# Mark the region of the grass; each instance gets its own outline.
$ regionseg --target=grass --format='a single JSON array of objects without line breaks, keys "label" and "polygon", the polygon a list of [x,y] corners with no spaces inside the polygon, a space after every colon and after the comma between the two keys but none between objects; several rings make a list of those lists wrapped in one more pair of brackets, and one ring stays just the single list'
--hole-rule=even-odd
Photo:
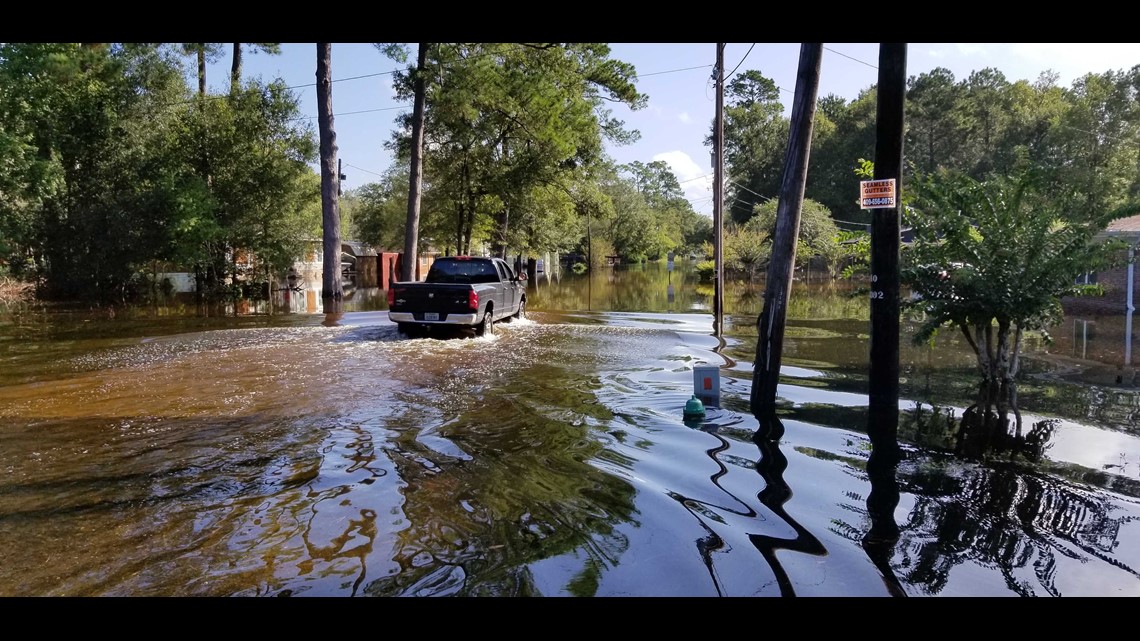
[{"label": "grass", "polygon": [[31,301],[34,295],[34,284],[29,282],[20,281],[9,277],[0,276],[0,308],[6,309],[21,304],[26,303]]}]

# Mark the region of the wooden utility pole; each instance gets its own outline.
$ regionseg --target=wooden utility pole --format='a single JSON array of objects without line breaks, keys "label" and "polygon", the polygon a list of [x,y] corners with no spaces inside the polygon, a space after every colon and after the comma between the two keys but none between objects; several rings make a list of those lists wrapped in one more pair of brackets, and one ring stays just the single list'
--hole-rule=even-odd
[{"label": "wooden utility pole", "polygon": [[339,176],[336,139],[332,107],[331,66],[331,43],[316,43],[317,53],[316,88],[320,150],[323,244],[322,298],[326,307],[325,312],[340,311],[329,308],[338,305],[343,296],[341,277],[341,239],[338,194],[339,190]]},{"label": "wooden utility pole", "polygon": [[904,135],[904,108],[906,73],[906,43],[880,43],[877,92],[876,139],[874,173],[875,180],[895,179],[895,207],[873,209],[871,227],[871,268],[869,410],[868,434],[874,449],[886,454],[885,459],[894,460],[897,456],[897,435],[899,404],[899,334],[900,330],[899,271],[902,158]]},{"label": "wooden utility pole", "polygon": [[791,126],[778,202],[776,229],[767,277],[763,309],[757,321],[758,339],[750,399],[751,410],[761,421],[761,432],[766,424],[765,418],[774,418],[787,306],[789,301],[806,179],[819,82],[823,43],[803,43],[801,49],[791,120]]},{"label": "wooden utility pole", "polygon": [[724,152],[723,129],[724,51],[725,43],[718,43],[715,72],[716,86],[716,106],[714,148],[714,192],[713,196],[714,210],[714,335],[721,338],[723,331],[723,209],[724,195],[723,160]]}]

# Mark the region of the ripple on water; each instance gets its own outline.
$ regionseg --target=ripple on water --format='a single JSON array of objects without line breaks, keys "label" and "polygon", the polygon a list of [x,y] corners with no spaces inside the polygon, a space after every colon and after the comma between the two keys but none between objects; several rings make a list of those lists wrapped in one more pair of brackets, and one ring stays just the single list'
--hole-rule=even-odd
[{"label": "ripple on water", "polygon": [[[858,432],[785,417],[780,441],[752,440],[758,424],[747,408],[751,365],[721,357],[704,315],[535,315],[530,319],[497,325],[494,337],[408,339],[390,323],[346,315],[339,324],[221,330],[91,345],[69,353],[62,366],[0,388],[0,541],[20,543],[0,547],[0,594],[77,595],[732,595],[878,596],[890,593],[881,570],[861,542],[870,525],[867,437]],[[1074,577],[1091,574],[1128,594],[1139,558],[1094,524],[1115,520],[1118,532],[1133,532],[1140,520],[1135,503],[1097,493],[1094,487],[975,465],[952,467],[912,452],[897,513],[907,530],[884,564],[903,575],[918,557],[969,565],[945,577],[953,591],[1011,593],[1000,570],[1027,559],[1017,577],[1039,594],[1044,580],[1075,594],[1098,592]],[[721,364],[722,407],[709,407],[703,421],[685,423],[681,412],[693,389],[692,366]],[[1034,513],[1033,527],[1047,536],[1027,536],[1016,522],[986,513],[990,492],[1001,487],[1021,488],[1016,509],[1032,513],[1031,497],[1042,496],[1058,511]],[[779,392],[788,403],[859,407],[859,395],[784,383]],[[938,545],[943,530],[970,544],[958,557],[944,556]],[[826,370],[806,361],[787,373],[815,378]],[[1060,568],[1057,579],[1039,579],[1032,567]],[[1069,541],[1064,552],[1050,552],[1049,536]],[[910,577],[909,592],[921,593],[922,580]],[[746,347],[729,336],[726,345],[740,354]],[[1000,556],[1003,549],[1021,550],[1018,560]],[[961,523],[950,518],[958,512],[978,516]],[[1066,432],[1058,447],[1076,448]],[[1103,447],[1119,445],[1105,434]]]}]

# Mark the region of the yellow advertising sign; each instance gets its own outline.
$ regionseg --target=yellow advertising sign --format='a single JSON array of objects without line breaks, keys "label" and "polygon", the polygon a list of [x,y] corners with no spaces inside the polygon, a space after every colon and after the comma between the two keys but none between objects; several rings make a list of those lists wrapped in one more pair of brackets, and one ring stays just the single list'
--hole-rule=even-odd
[{"label": "yellow advertising sign", "polygon": [[860,181],[860,200],[862,209],[887,208],[896,208],[896,179],[885,179],[883,180]]}]

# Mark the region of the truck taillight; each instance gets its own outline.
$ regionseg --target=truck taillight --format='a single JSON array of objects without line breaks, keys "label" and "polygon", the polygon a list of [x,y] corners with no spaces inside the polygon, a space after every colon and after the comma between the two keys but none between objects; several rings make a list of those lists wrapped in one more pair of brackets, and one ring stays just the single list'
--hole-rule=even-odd
[{"label": "truck taillight", "polygon": [[395,302],[395,288],[390,286],[387,292],[387,302],[389,309],[393,306]]},{"label": "truck taillight", "polygon": [[468,300],[468,304],[469,308],[473,311],[477,311],[479,307],[479,294],[473,290],[469,292]]}]

